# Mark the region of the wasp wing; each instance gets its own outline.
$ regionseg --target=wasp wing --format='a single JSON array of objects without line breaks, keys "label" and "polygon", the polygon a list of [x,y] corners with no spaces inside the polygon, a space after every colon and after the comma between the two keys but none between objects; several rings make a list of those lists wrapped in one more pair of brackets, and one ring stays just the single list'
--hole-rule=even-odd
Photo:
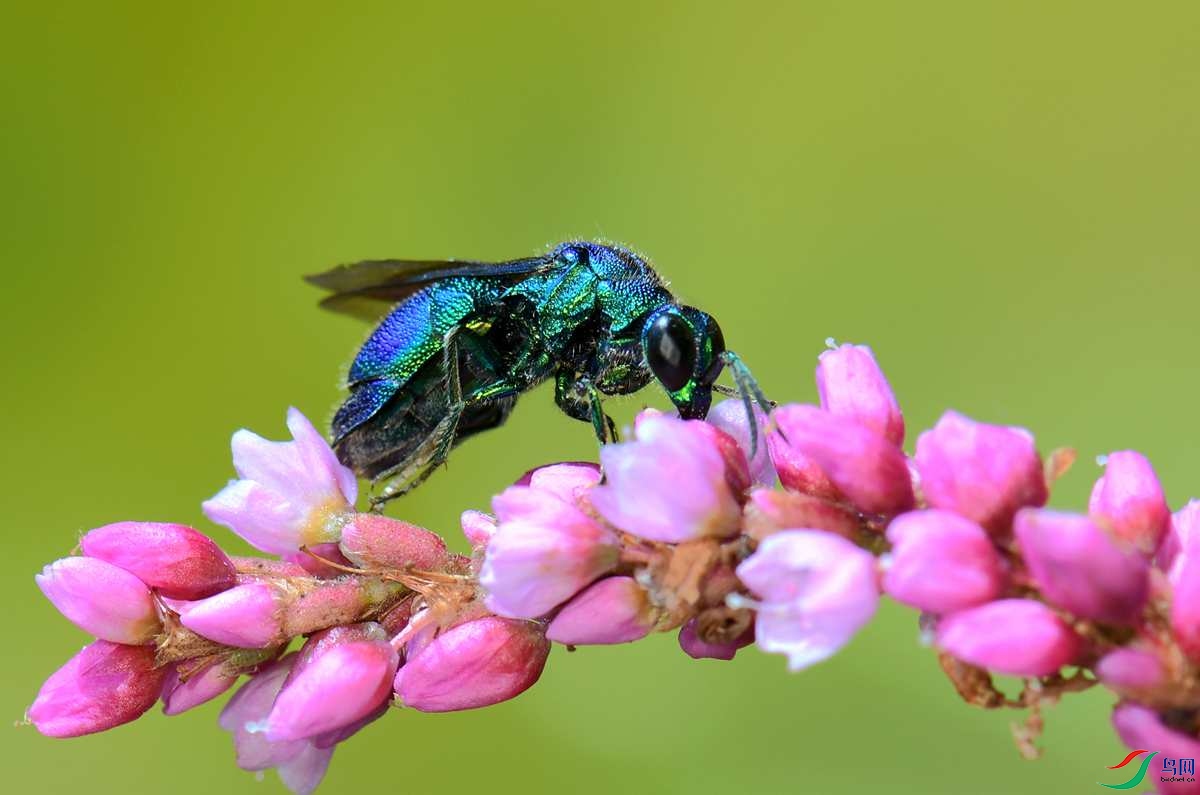
[{"label": "wasp wing", "polygon": [[429,284],[452,277],[515,277],[521,277],[553,266],[554,262],[551,257],[535,257],[496,263],[440,260],[370,260],[338,266],[326,272],[304,277],[307,282],[332,293],[319,303],[322,308],[371,322],[377,321],[393,307]]}]

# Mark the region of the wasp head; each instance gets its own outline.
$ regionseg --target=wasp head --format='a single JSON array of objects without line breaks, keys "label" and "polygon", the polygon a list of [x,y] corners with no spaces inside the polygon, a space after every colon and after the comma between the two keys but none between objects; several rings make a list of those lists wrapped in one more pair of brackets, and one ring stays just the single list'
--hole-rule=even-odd
[{"label": "wasp head", "polygon": [[712,388],[722,369],[725,344],[721,329],[713,316],[692,307],[668,305],[651,314],[643,331],[642,338],[646,362],[655,378],[661,383],[682,417],[688,419],[703,419],[707,414],[712,400]]}]

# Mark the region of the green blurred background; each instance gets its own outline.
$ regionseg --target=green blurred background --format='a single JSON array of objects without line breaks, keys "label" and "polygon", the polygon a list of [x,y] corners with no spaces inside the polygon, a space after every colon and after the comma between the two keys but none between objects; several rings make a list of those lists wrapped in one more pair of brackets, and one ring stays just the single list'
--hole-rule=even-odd
[{"label": "green blurred background", "polygon": [[[1055,496],[1057,505],[1082,505],[1102,451],[1136,445],[1154,459],[1176,505],[1195,490],[1197,345],[1200,14],[1195,3],[905,3],[361,4],[335,15],[296,4],[12,4],[0,13],[3,193],[3,473],[5,654],[0,655],[0,713],[18,721],[42,680],[85,641],[39,596],[31,576],[90,527],[127,517],[191,522],[233,545],[198,509],[231,475],[227,436],[242,425],[279,438],[289,403],[324,421],[340,397],[339,378],[366,329],[320,311],[300,275],[366,256],[513,258],[571,236],[615,238],[650,254],[684,299],[711,310],[775,398],[812,400],[811,366],[826,337],[872,343],[901,397],[913,438],[947,407],[1035,430],[1044,449],[1074,443],[1082,461]],[[669,634],[627,647],[556,650],[540,685],[516,701],[478,712],[432,716],[397,711],[337,752],[324,791],[655,792],[1092,793],[1121,753],[1107,723],[1109,696],[1092,691],[1050,712],[1042,761],[1019,760],[1008,734],[1013,714],[988,714],[960,704],[918,639],[913,613],[888,609],[837,659],[791,677],[781,659],[746,649],[732,664],[689,661]],[[59,742],[16,727],[0,743],[7,792],[281,792],[237,770],[211,705],[169,722],[158,713],[105,735]],[[448,468],[392,512],[454,536],[457,518],[534,463],[595,456],[588,428],[559,416],[545,387],[524,400],[509,426],[460,448]],[[657,396],[649,390],[616,408],[620,421]]]}]

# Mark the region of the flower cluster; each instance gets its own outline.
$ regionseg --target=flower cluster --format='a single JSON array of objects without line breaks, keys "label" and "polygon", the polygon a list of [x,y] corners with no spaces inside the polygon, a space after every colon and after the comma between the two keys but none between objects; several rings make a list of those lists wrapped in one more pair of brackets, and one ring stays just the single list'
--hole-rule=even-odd
[{"label": "flower cluster", "polygon": [[138,718],[161,698],[165,714],[174,716],[222,695],[244,676],[249,677],[220,713],[220,725],[233,735],[239,767],[253,771],[275,768],[287,786],[299,794],[315,790],[337,745],[382,715],[391,703],[431,712],[480,707],[514,697],[538,679],[550,648],[542,623],[493,616],[481,602],[472,561],[448,551],[441,537],[403,521],[354,511],[357,483],[309,421],[293,409],[287,419],[294,441],[273,443],[243,430],[233,436],[234,465],[239,477],[203,506],[205,513],[272,557],[230,557],[199,531],[177,524],[124,522],[93,529],[82,537],[78,555],[51,563],[36,579],[44,594],[67,618],[96,639],[48,679],[28,711],[28,719],[44,735],[68,738],[106,730]]},{"label": "flower cluster", "polygon": [[[491,514],[467,510],[460,522],[472,554],[456,555],[432,532],[395,519],[356,512],[357,484],[313,427],[294,410],[287,419],[294,441],[277,444],[241,430],[232,440],[237,479],[204,505],[205,513],[272,557],[230,558],[198,531],[178,525],[125,522],[85,534],[80,555],[50,564],[37,581],[62,614],[98,639],[47,680],[28,715],[43,734],[65,737],[104,730],[137,718],[160,698],[171,716],[208,701],[249,677],[220,714],[245,770],[275,769],[296,793],[315,789],[336,746],[394,705],[432,713],[482,707],[515,697],[537,681],[552,646],[631,643],[657,631],[676,630],[682,650],[692,658],[729,660],[746,644],[784,655],[794,671],[833,656],[870,620],[885,596],[920,611],[919,627],[960,696],[977,707],[1029,707],[1036,728],[1040,708],[1068,692],[1101,683],[1119,696],[1113,726],[1130,747],[1163,749],[1163,756],[1200,756],[1200,501],[1172,514],[1150,462],[1132,450],[1110,454],[1084,513],[1046,510],[1050,487],[1072,464],[1072,451],[1058,450],[1043,459],[1027,430],[982,423],[950,411],[905,454],[905,424],[897,399],[869,348],[845,344],[823,352],[815,369],[820,405],[785,405],[751,416],[739,400],[718,404],[706,421],[683,420],[647,409],[637,417],[631,441],[602,447],[599,463],[560,463],[530,471],[493,499]],[[1019,676],[1026,684],[1018,697],[1005,696],[991,675]],[[1017,736],[1022,749],[1033,754],[1031,729]]]}]

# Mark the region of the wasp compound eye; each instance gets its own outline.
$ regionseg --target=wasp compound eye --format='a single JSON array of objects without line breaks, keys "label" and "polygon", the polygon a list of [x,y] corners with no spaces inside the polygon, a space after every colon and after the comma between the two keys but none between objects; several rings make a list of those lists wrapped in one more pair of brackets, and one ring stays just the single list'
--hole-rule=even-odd
[{"label": "wasp compound eye", "polygon": [[682,389],[692,377],[696,359],[695,340],[690,326],[678,314],[666,313],[657,318],[650,327],[647,337],[647,362],[656,379],[671,393]]}]

